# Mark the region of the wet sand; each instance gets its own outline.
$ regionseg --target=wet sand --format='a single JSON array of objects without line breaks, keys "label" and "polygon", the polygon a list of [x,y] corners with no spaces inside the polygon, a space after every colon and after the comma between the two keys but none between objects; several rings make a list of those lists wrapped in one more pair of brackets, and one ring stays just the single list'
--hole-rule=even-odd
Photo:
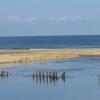
[{"label": "wet sand", "polygon": [[52,60],[58,60],[69,59],[78,58],[84,56],[95,56],[93,55],[98,56],[100,56],[100,49],[95,49],[95,48],[93,49],[37,49],[21,50],[0,50],[0,64],[4,64],[15,63],[23,63],[34,62],[38,62]]}]

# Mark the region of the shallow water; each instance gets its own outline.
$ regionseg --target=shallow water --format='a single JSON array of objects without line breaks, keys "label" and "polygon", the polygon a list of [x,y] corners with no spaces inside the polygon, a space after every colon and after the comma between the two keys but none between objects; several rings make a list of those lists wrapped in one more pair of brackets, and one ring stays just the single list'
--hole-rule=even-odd
[{"label": "shallow water", "polygon": [[[100,100],[100,57],[98,56],[86,56],[88,57],[83,57],[79,59],[66,60],[58,61],[39,62],[27,64],[24,64],[12,65],[11,68],[1,68],[0,71],[5,70],[3,71],[7,71],[11,74],[7,77],[1,77],[0,80],[0,99],[3,100],[68,100]],[[66,72],[66,76],[65,79],[59,78],[61,79],[55,80],[46,79],[40,78],[42,79],[37,78],[33,79],[32,76],[27,77],[25,76],[30,75],[34,72],[40,71],[41,70],[49,70],[47,71],[55,70],[60,71],[58,70],[64,71]]]}]

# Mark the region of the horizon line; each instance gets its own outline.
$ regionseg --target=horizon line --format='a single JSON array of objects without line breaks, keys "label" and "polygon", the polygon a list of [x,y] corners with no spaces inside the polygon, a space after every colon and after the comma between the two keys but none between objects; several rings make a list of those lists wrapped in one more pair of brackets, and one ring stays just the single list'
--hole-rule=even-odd
[{"label": "horizon line", "polygon": [[88,35],[84,34],[86,35],[83,34],[81,35],[20,35],[16,36],[18,35],[14,36],[0,36],[1,37],[56,37],[57,36],[59,37],[62,36],[60,37],[65,36],[100,36],[100,35],[96,35],[92,34],[93,35]]}]

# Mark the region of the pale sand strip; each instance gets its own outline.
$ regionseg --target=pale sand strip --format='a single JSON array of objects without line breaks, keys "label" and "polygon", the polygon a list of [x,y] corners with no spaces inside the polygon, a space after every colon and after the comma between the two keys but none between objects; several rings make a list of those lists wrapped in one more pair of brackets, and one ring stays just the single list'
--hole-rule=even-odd
[{"label": "pale sand strip", "polygon": [[0,50],[0,64],[16,63],[20,63],[33,62],[40,61],[55,60],[59,60],[66,59],[77,58],[83,56],[92,55],[90,56],[95,55],[100,56],[100,49],[32,49],[30,50]]}]

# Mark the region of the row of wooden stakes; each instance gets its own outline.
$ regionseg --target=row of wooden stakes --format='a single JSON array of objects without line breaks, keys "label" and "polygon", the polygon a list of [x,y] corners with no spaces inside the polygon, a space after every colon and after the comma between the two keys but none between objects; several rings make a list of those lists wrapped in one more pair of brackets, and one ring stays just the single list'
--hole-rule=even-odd
[{"label": "row of wooden stakes", "polygon": [[36,78],[40,77],[45,78],[49,77],[50,78],[64,78],[65,76],[65,72],[61,72],[63,73],[59,72],[62,74],[60,75],[59,76],[57,71],[47,72],[49,71],[42,71],[40,72],[36,72],[32,74],[32,77],[35,78],[36,76]]},{"label": "row of wooden stakes", "polygon": [[[40,71],[38,72],[31,73],[33,74],[31,75],[33,80],[37,81],[35,82],[38,82],[42,83],[40,82],[46,83],[50,83],[54,82],[54,83],[58,81],[58,79],[62,79],[64,82],[66,77],[65,72],[49,71]],[[6,78],[10,76],[8,75],[12,75],[7,71],[1,71],[0,74],[0,78]],[[29,74],[29,76],[30,76],[30,75]]]},{"label": "row of wooden stakes", "polygon": [[57,79],[61,79],[64,83],[65,81],[65,77],[66,79],[65,72],[57,72],[55,71],[51,72],[45,71],[41,71],[43,72],[36,72],[32,74],[32,76],[33,80],[37,83],[38,83],[42,84],[40,83],[44,84],[47,83],[45,84],[50,84],[55,83],[59,80]]},{"label": "row of wooden stakes", "polygon": [[9,75],[8,71],[1,71],[0,73],[0,77],[3,78],[4,76],[4,78],[9,76]]}]

